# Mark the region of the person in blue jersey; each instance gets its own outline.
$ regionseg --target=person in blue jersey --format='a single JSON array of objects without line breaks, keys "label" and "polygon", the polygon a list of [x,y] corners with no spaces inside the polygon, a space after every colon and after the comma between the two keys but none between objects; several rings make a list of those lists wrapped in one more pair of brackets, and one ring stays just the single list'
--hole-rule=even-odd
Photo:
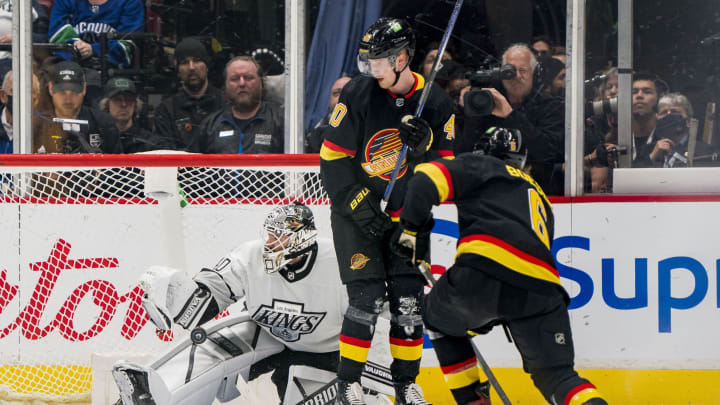
[{"label": "person in blue jersey", "polygon": [[[105,33],[117,32],[122,33],[143,32],[145,14],[142,0],[55,0],[50,17],[49,35],[51,43],[72,43],[77,50],[83,63],[100,58],[100,34]],[[112,65],[120,67],[129,67],[133,60],[133,44],[131,40],[108,40],[108,48],[107,61]],[[65,54],[64,58],[69,59],[69,55]]]}]

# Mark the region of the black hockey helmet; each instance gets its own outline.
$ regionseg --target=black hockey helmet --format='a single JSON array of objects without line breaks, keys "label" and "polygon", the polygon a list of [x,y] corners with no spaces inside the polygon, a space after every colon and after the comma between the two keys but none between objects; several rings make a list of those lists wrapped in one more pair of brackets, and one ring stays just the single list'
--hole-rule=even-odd
[{"label": "black hockey helmet", "polygon": [[416,38],[414,30],[406,20],[387,17],[381,17],[366,30],[360,42],[359,51],[361,54],[366,53],[368,59],[376,59],[390,57],[397,55],[402,49],[407,49],[408,55],[408,65],[412,59],[415,49]]},{"label": "black hockey helmet", "polygon": [[475,152],[496,157],[505,161],[521,169],[525,167],[527,156],[527,149],[520,131],[516,129],[494,127],[490,127],[474,146]]}]

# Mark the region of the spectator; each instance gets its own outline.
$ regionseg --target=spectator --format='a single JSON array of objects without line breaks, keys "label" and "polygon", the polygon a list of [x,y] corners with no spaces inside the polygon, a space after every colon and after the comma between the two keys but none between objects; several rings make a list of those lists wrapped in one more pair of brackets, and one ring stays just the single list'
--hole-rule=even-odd
[{"label": "spectator", "polygon": [[282,153],[284,146],[283,110],[280,106],[263,100],[264,92],[263,71],[259,64],[248,56],[237,56],[227,63],[225,69],[225,97],[228,101],[228,105],[209,115],[202,124],[203,130],[201,137],[202,146],[200,150],[204,153]]},{"label": "spectator", "polygon": [[[421,72],[426,79],[430,77],[429,76],[436,60],[439,46],[439,43],[433,42],[428,46],[428,50],[423,60],[421,68]],[[442,60],[454,60],[451,51],[446,48],[445,52],[443,53]]]},{"label": "spectator", "polygon": [[324,118],[320,121],[306,137],[305,152],[308,153],[319,153],[321,147],[324,140],[324,134],[329,126],[329,118],[337,103],[343,88],[351,79],[349,76],[342,76],[333,83],[330,94],[328,112]]},{"label": "spectator", "polygon": [[[0,121],[2,124],[0,127],[0,154],[5,153],[13,153],[13,78],[13,72],[9,71],[5,74],[0,91],[0,100],[4,106],[0,110]],[[36,74],[33,72],[32,87],[32,105],[33,111],[37,111],[37,108],[40,102],[40,82]],[[33,126],[36,121],[35,116],[33,116]]]},{"label": "spectator", "polygon": [[[564,109],[562,99],[545,96],[534,85],[534,78],[537,60],[531,49],[525,44],[513,44],[503,54],[502,63],[515,66],[517,72],[515,78],[503,81],[499,89],[486,88],[492,95],[494,107],[490,115],[479,117],[465,115],[464,132],[465,145],[470,145],[490,127],[499,127],[519,129],[528,148],[528,162],[532,167],[530,172],[546,193],[555,195],[562,194],[562,179],[552,175],[554,166],[564,161]],[[469,148],[464,147],[464,152]]]},{"label": "spectator", "polygon": [[141,109],[142,101],[138,99],[135,85],[133,81],[123,77],[115,77],[109,80],[105,88],[105,97],[100,103],[101,110],[107,112],[114,118],[120,141],[124,153],[134,153],[159,149],[164,147],[159,140],[155,138],[153,134],[145,129],[140,127],[136,122],[138,111]]},{"label": "spectator", "polygon": [[[79,63],[85,68],[86,82],[86,95],[84,99],[85,104],[92,107],[97,107],[99,101],[102,97],[103,85],[100,72],[103,60],[113,67],[129,67],[133,62],[134,43],[130,40],[122,39],[107,41],[107,54],[101,54],[101,40],[103,34],[142,32],[144,28],[144,8],[142,0],[56,0],[51,10],[49,31],[50,43],[72,43],[80,58]],[[59,56],[70,61],[72,57],[69,53],[59,53]]]},{"label": "spectator", "polygon": [[[636,167],[689,167],[688,160],[689,131],[691,120],[693,116],[693,108],[687,97],[679,93],[669,93],[661,97],[658,103],[658,109],[656,125],[653,138],[658,140],[651,144],[647,144],[642,147],[636,160]],[[695,149],[695,154],[699,159],[695,162],[705,165],[717,166],[717,151],[712,147],[698,140]]]},{"label": "spectator", "polygon": [[537,36],[532,39],[532,44],[531,46],[532,50],[537,57],[548,57],[552,56],[553,52],[553,45],[551,40],[548,36],[540,35],[542,36]]},{"label": "spectator", "polygon": [[[45,8],[40,6],[36,0],[32,0],[33,37],[33,42],[42,43],[47,42],[48,26],[48,16]],[[12,31],[12,0],[0,0],[0,43],[11,43],[13,38]],[[6,72],[10,71],[12,67],[11,53],[6,51],[0,51],[0,77],[5,77]]]},{"label": "spectator", "polygon": [[12,103],[12,80],[13,74],[11,70],[5,74],[0,91],[0,100],[4,105],[0,113],[0,121],[2,124],[0,127],[0,154],[6,154],[13,153],[13,136]]},{"label": "spectator", "polygon": [[565,46],[557,46],[557,45],[553,47],[552,52],[552,57],[557,59],[561,61],[565,65],[567,65],[566,48]]},{"label": "spectator", "polygon": [[118,138],[118,134],[111,116],[94,108],[84,106],[83,102],[86,92],[86,83],[83,69],[75,62],[64,61],[55,65],[48,85],[52,100],[52,118],[46,117],[38,130],[33,132],[35,150],[39,153],[118,153],[122,151]]},{"label": "spectator", "polygon": [[541,76],[541,91],[547,96],[564,97],[565,93],[565,79],[566,71],[565,66],[559,59],[544,56],[542,57],[538,57],[538,61],[542,67]]},{"label": "spectator", "polygon": [[654,143],[653,134],[655,130],[657,118],[656,116],[657,104],[659,96],[658,85],[656,81],[657,77],[647,72],[640,72],[633,75],[632,92],[632,130],[631,145],[633,164],[634,165],[637,158],[639,150],[643,148],[643,145]]},{"label": "spectator", "polygon": [[208,82],[208,68],[210,61],[206,48],[199,40],[192,38],[185,38],[177,44],[174,55],[178,76],[181,80],[182,86],[175,95],[165,98],[157,108],[155,115],[155,135],[170,145],[174,149],[198,152],[200,147],[199,137],[206,131],[199,125],[209,114],[222,108],[222,93]]},{"label": "spectator", "polygon": [[[144,28],[144,6],[142,0],[56,0],[51,11],[49,33],[51,43],[72,43],[77,50],[85,66],[99,67],[100,57],[105,57],[111,65],[121,67],[128,67],[132,64],[134,44],[127,40],[114,40],[108,41],[108,55],[101,55],[100,50],[101,34],[113,32],[121,33],[142,32]],[[69,55],[65,55],[65,59],[69,59]]]}]

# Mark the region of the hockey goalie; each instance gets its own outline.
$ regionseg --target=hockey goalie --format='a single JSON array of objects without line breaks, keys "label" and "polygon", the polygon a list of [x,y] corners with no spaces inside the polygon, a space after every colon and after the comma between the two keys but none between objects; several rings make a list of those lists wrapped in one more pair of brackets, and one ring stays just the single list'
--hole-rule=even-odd
[{"label": "hockey goalie", "polygon": [[[174,323],[192,331],[191,339],[180,343],[160,358],[147,366],[120,361],[113,368],[113,375],[120,392],[120,400],[124,405],[139,404],[174,405],[184,404],[209,405],[216,399],[226,402],[240,395],[242,384],[270,371],[280,399],[284,399],[289,380],[293,383],[298,380],[297,375],[288,376],[295,370],[310,370],[333,379],[339,360],[339,335],[347,303],[347,295],[340,281],[332,241],[318,237],[311,210],[303,204],[294,203],[274,208],[263,222],[264,239],[244,243],[222,258],[213,269],[205,268],[191,278],[182,271],[164,267],[151,267],[141,278],[140,283],[144,290],[143,305],[153,323],[160,329],[169,330]],[[247,309],[238,316],[213,321],[199,328],[226,308],[243,298]]]}]

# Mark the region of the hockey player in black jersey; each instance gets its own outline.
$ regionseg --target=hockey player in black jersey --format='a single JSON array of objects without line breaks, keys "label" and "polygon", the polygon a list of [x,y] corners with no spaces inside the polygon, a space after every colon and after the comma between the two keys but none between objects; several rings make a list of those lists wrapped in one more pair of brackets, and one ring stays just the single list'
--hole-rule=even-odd
[{"label": "hockey player in black jersey", "polygon": [[[416,269],[389,250],[389,241],[401,210],[407,182],[417,164],[436,158],[452,156],[452,142],[454,138],[454,119],[451,99],[438,85],[425,82],[423,77],[409,69],[415,46],[414,32],[407,22],[401,19],[381,18],[368,28],[360,43],[358,63],[362,75],[355,77],[345,86],[329,120],[330,126],[320,152],[322,181],[331,199],[331,218],[334,242],[342,280],[348,290],[349,308],[345,315],[340,338],[339,397],[342,403],[362,404],[359,382],[373,336],[375,323],[387,297],[391,311],[390,348],[393,359],[391,371],[396,390],[396,404],[425,404],[420,388],[414,383],[419,370],[423,339],[422,310],[424,279]],[[380,209],[380,202],[403,143],[410,148],[384,212]],[[433,86],[421,116],[412,118],[424,86]]]},{"label": "hockey player in black jersey", "polygon": [[531,374],[534,383],[547,401],[555,405],[608,405],[602,396],[590,382],[578,376],[573,367],[574,352],[567,306],[569,298],[561,283],[550,248],[553,239],[554,219],[550,203],[537,182],[523,170],[527,155],[520,131],[491,128],[481,141],[478,152],[463,154],[453,161],[436,161],[419,165],[409,183],[401,217],[401,226],[395,236],[393,248],[417,264],[425,257],[433,221],[431,207],[445,201],[453,201],[458,208],[459,237],[455,264],[440,278],[427,297],[424,321],[450,390],[459,404],[490,404],[488,383],[480,383],[475,355],[468,334],[469,330],[486,334],[494,325],[501,323],[507,326],[522,357],[524,369]]}]

